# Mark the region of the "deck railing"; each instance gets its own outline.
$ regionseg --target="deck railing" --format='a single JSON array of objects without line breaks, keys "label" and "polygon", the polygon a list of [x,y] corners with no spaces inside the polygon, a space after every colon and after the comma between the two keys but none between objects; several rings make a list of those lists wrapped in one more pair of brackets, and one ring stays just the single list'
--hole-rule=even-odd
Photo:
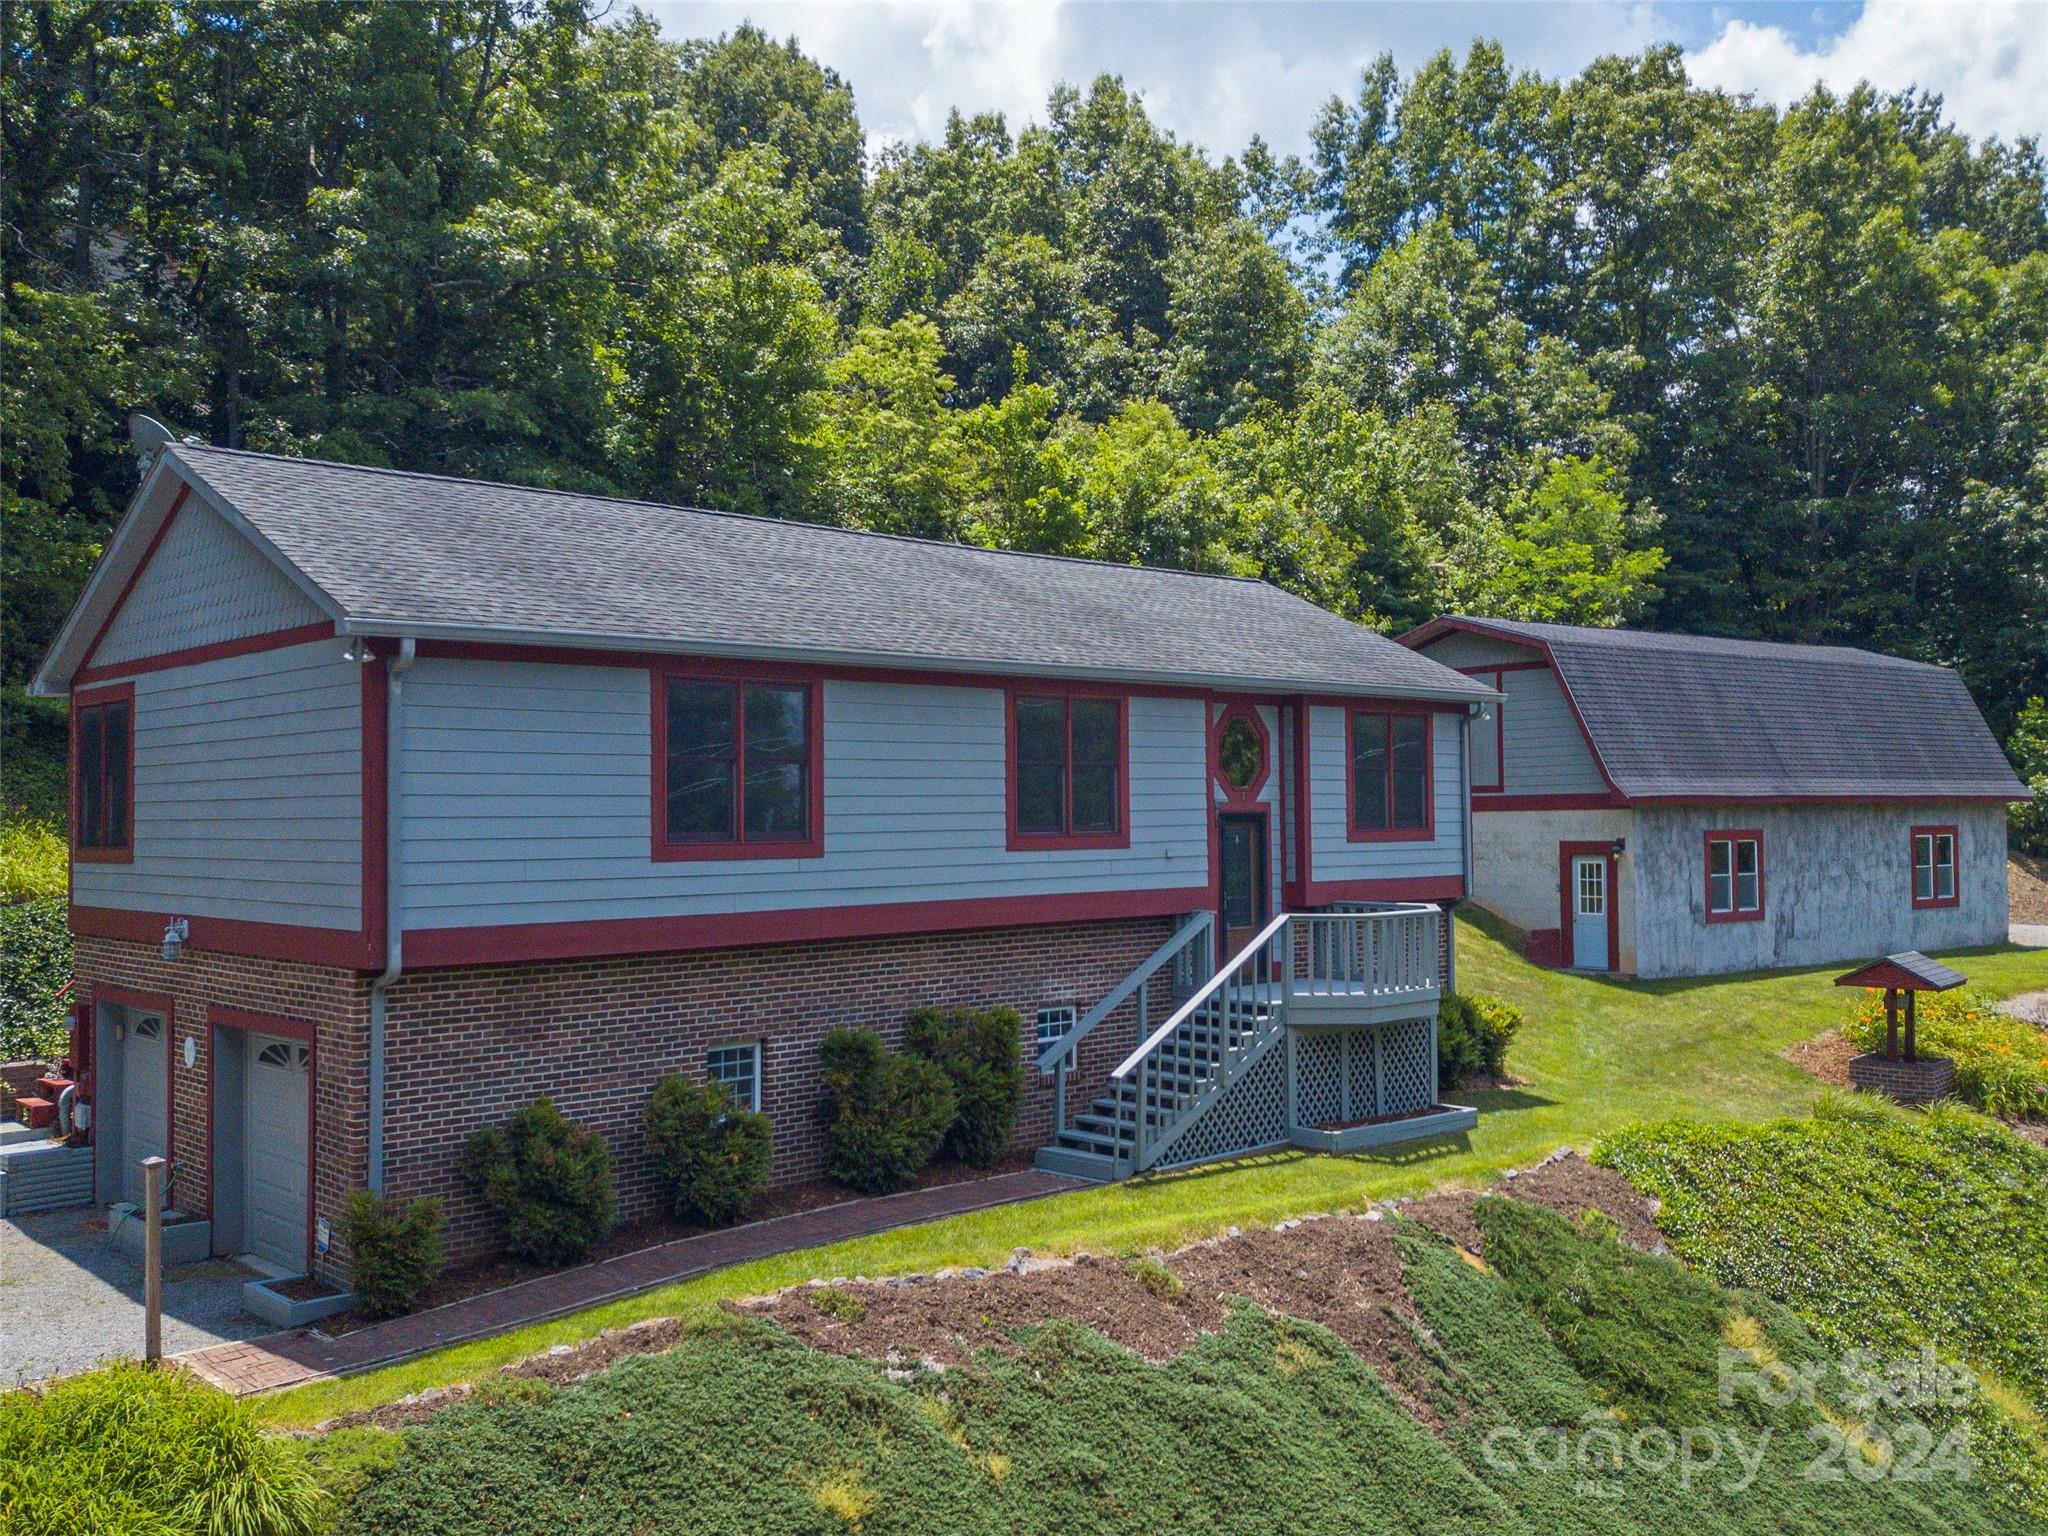
[{"label": "deck railing", "polygon": [[1082,1041],[1123,1003],[1136,995],[1139,1031],[1149,1022],[1151,990],[1158,973],[1171,967],[1167,983],[1178,997],[1194,988],[1207,961],[1213,957],[1214,914],[1207,911],[1195,914],[1058,1039],[1041,1051],[1036,1064],[1040,1072],[1053,1074],[1053,1134],[1066,1128],[1066,1082]]},{"label": "deck railing", "polygon": [[1134,1173],[1154,1165],[1224,1091],[1285,1033],[1290,1009],[1298,995],[1330,1000],[1352,996],[1365,1003],[1431,992],[1438,986],[1437,953],[1442,911],[1427,904],[1284,914],[1275,918],[1140,1043],[1111,1075],[1111,1094],[1133,1116],[1129,1155]]}]

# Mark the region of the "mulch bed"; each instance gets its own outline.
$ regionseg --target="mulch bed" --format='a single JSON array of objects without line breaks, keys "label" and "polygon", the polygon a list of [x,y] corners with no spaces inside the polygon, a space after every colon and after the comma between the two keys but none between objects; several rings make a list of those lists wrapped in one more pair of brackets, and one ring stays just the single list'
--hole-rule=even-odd
[{"label": "mulch bed", "polygon": [[2014,852],[2009,855],[2008,868],[2009,922],[2016,924],[2048,924],[2048,856]]},{"label": "mulch bed", "polygon": [[339,1288],[326,1281],[310,1276],[302,1276],[287,1280],[270,1282],[269,1289],[293,1301],[304,1301],[321,1299],[341,1294]]},{"label": "mulch bed", "polygon": [[1858,1051],[1841,1030],[1831,1030],[1786,1048],[1779,1053],[1782,1058],[1790,1062],[1825,1084],[1845,1089],[1850,1088],[1849,1062]]},{"label": "mulch bed", "polygon": [[[500,1255],[441,1273],[411,1310],[420,1311],[527,1281],[556,1271],[550,1267]],[[580,1262],[593,1263],[704,1233],[710,1229],[665,1214],[619,1225]],[[768,1190],[748,1212],[746,1220],[759,1221],[869,1197],[823,1178]],[[918,1174],[904,1189],[913,1190],[1018,1172],[1032,1167],[1030,1153],[1015,1153],[990,1170],[974,1170],[954,1161],[935,1163]],[[316,1325],[322,1334],[335,1338],[380,1321],[353,1311],[337,1315]]]},{"label": "mulch bed", "polygon": [[[726,1304],[737,1315],[767,1318],[812,1347],[915,1367],[962,1365],[980,1348],[1015,1353],[1017,1329],[1059,1318],[1086,1326],[1154,1361],[1170,1358],[1225,1322],[1230,1296],[1328,1327],[1369,1363],[1416,1417],[1440,1428],[1426,1394],[1413,1305],[1405,1287],[1393,1223],[1377,1208],[1360,1216],[1315,1216],[1199,1242],[1155,1260],[1179,1283],[1177,1291],[1149,1264],[1098,1256],[1041,1260],[1020,1249],[1005,1266],[871,1280],[836,1278]],[[1652,1252],[1664,1248],[1651,1205],[1617,1174],[1568,1151],[1499,1181],[1496,1192],[1551,1207],[1575,1219],[1597,1209],[1616,1221],[1626,1242]],[[684,1322],[657,1317],[505,1366],[502,1377],[574,1383],[631,1354],[666,1352],[684,1335]],[[1479,1192],[1445,1192],[1392,1207],[1430,1227],[1483,1264],[1483,1239],[1472,1217]],[[395,1429],[421,1422],[475,1390],[462,1384],[331,1420],[321,1430],[365,1424]]]}]

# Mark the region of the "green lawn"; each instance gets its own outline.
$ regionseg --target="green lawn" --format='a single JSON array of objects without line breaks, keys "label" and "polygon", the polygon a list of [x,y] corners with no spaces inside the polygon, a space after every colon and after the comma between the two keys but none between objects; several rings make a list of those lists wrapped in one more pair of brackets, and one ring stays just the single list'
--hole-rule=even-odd
[{"label": "green lawn", "polygon": [[[1833,969],[1779,973],[1724,982],[1620,982],[1539,971],[1524,962],[1485,924],[1461,919],[1458,936],[1461,991],[1502,994],[1529,1015],[1508,1062],[1525,1087],[1472,1096],[1482,1115],[1470,1136],[1347,1157],[1283,1154],[973,1214],[738,1266],[566,1318],[452,1348],[347,1380],[313,1384],[259,1402],[258,1413],[277,1426],[298,1426],[438,1385],[472,1379],[510,1361],[646,1317],[686,1313],[817,1276],[926,1272],[944,1265],[999,1264],[1019,1245],[1044,1253],[1171,1248],[1227,1228],[1416,1194],[1443,1184],[1484,1184],[1505,1168],[1529,1164],[1562,1145],[1588,1147],[1597,1137],[1639,1120],[1674,1117],[1764,1119],[1805,1110],[1820,1092],[1815,1082],[1775,1053],[1843,1021],[1850,999],[1829,985]],[[2001,949],[1945,957],[1997,996],[2048,986],[2048,952]]]}]

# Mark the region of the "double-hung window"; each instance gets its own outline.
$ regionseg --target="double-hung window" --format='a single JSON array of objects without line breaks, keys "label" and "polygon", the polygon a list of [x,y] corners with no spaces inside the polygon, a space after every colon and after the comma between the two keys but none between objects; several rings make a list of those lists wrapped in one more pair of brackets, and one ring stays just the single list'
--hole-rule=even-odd
[{"label": "double-hung window", "polygon": [[761,1103],[761,1049],[758,1042],[715,1046],[706,1055],[706,1075],[709,1080],[726,1084],[737,1107],[749,1111],[759,1111]]},{"label": "double-hung window", "polygon": [[1706,915],[1708,921],[1755,920],[1764,916],[1764,895],[1761,833],[1757,831],[1711,832],[1706,837]]},{"label": "double-hung window", "polygon": [[1011,695],[1009,729],[1011,768],[1009,839],[1010,847],[1127,847],[1125,704],[1120,697],[1019,692]]},{"label": "double-hung window", "polygon": [[1911,875],[1911,905],[1914,909],[1959,905],[1957,878],[1957,829],[1952,826],[1916,826],[1911,831],[1912,870]]},{"label": "double-hung window", "polygon": [[819,688],[814,683],[656,674],[656,770],[655,853],[658,858],[795,857],[821,853]]},{"label": "double-hung window", "polygon": [[83,861],[124,862],[132,858],[134,692],[131,684],[77,695],[73,702],[73,848],[75,857]]},{"label": "double-hung window", "polygon": [[1431,792],[1431,719],[1429,714],[1356,709],[1349,714],[1349,836],[1352,841],[1426,839],[1433,835],[1433,796]]}]

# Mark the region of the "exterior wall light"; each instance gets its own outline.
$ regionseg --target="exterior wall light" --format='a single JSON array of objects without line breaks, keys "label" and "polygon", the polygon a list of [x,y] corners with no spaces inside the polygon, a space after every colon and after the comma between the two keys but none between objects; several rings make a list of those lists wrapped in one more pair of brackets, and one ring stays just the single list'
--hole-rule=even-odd
[{"label": "exterior wall light", "polygon": [[161,943],[161,957],[166,961],[175,961],[181,958],[184,944],[189,938],[189,924],[186,919],[179,917],[171,919],[164,932]]},{"label": "exterior wall light", "polygon": [[1618,857],[1626,850],[1626,838],[1615,838],[1611,846],[1611,850],[1612,854]]}]

